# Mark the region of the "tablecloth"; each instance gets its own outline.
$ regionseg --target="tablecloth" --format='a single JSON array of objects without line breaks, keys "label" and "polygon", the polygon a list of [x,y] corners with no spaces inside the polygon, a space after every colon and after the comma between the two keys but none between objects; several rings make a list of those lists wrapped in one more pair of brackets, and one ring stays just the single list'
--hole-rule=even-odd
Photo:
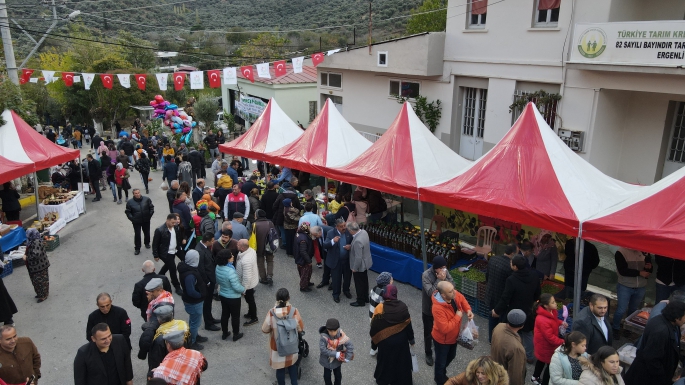
[{"label": "tablecloth", "polygon": [[56,212],[59,214],[59,218],[64,218],[68,222],[75,220],[82,213],[84,213],[84,203],[83,192],[79,192],[74,198],[60,205],[47,205],[39,204],[39,211],[38,209],[39,218],[44,218],[45,215],[50,212]]},{"label": "tablecloth", "polygon": [[64,228],[66,224],[66,220],[63,218],[59,218],[58,220],[53,223],[53,225],[49,226],[48,229],[50,235],[54,235],[58,232],[63,228]]},{"label": "tablecloth", "polygon": [[5,235],[0,238],[0,247],[4,253],[22,244],[26,240],[26,236],[24,228],[19,226]]},{"label": "tablecloth", "polygon": [[410,254],[390,248],[371,242],[370,246],[373,262],[371,270],[380,273],[386,271],[391,273],[395,281],[408,283],[422,290],[421,276],[423,272],[423,262],[415,258]]}]

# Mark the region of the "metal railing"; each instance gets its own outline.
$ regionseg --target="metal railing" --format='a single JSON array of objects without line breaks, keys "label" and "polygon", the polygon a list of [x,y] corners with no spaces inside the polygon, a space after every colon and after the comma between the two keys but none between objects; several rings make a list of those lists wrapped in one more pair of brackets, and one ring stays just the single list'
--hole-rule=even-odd
[{"label": "metal railing", "polygon": [[360,131],[359,132],[360,134],[368,140],[373,143],[377,141],[381,136],[381,134],[376,134]]}]

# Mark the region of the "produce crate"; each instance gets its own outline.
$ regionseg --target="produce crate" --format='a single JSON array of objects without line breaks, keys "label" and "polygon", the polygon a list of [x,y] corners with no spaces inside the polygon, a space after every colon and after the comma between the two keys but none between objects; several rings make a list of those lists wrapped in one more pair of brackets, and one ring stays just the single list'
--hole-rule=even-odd
[{"label": "produce crate", "polygon": [[12,274],[13,270],[13,264],[11,263],[7,263],[4,265],[4,269],[2,273],[1,275],[0,273],[0,278],[3,278],[8,276]]},{"label": "produce crate", "polygon": [[485,301],[478,300],[477,303],[477,311],[474,311],[474,313],[482,317],[487,319],[490,315],[491,314],[491,310],[489,306],[487,305]]},{"label": "produce crate", "polygon": [[555,293],[557,293],[564,288],[564,285],[548,280],[544,280],[541,285],[541,293],[557,294]]},{"label": "produce crate", "polygon": [[485,300],[486,290],[486,283],[482,282],[478,282],[477,285],[477,298],[479,301],[483,301]]},{"label": "produce crate", "polygon": [[46,250],[47,251],[52,251],[56,249],[60,244],[59,235],[58,236],[57,234],[50,237],[54,237],[54,240],[45,240]]},{"label": "produce crate", "polygon": [[450,275],[452,276],[454,283],[455,290],[459,291],[460,293],[462,290],[462,283],[463,275],[458,269],[454,269],[450,271]]},{"label": "produce crate", "polygon": [[475,297],[467,295],[464,296],[471,307],[473,312],[476,313],[477,311],[478,305],[478,301]]},{"label": "produce crate", "polygon": [[474,297],[472,298],[476,299],[478,295],[477,286],[477,282],[471,280],[463,276],[462,281],[462,288],[461,293],[467,296]]}]

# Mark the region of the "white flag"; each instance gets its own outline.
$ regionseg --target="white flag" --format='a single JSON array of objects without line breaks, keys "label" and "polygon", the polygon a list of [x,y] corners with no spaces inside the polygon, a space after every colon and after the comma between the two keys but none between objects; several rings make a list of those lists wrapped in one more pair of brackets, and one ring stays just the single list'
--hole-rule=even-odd
[{"label": "white flag", "polygon": [[75,77],[74,75],[73,82],[75,83],[79,83],[81,81],[81,77],[77,75]]},{"label": "white flag", "polygon": [[49,71],[43,70],[42,73],[45,80],[46,84],[48,84],[52,82],[54,78],[55,71]]},{"label": "white flag", "polygon": [[157,73],[156,76],[157,80],[159,84],[159,89],[163,91],[167,91],[168,75],[170,74],[166,73]]},{"label": "white flag", "polygon": [[86,90],[89,90],[92,83],[94,79],[95,74],[91,73],[84,73],[82,74],[84,81],[84,85]]},{"label": "white flag", "polygon": [[190,73],[190,88],[193,89],[204,89],[204,75],[203,71],[194,71]]},{"label": "white flag", "polygon": [[331,50],[327,51],[327,56],[330,56],[340,51],[340,49],[333,49],[335,50]]},{"label": "white flag", "polygon": [[30,78],[29,81],[31,83],[38,83],[38,78]]},{"label": "white flag", "polygon": [[226,85],[237,84],[237,79],[236,68],[234,67],[228,67],[223,69],[223,83]]},{"label": "white flag", "polygon": [[263,78],[271,78],[269,70],[269,63],[261,63],[256,65],[258,77]]},{"label": "white flag", "polygon": [[126,88],[130,88],[131,87],[130,80],[130,74],[117,74],[118,79],[122,87]]},{"label": "white flag", "polygon": [[304,57],[296,57],[292,59],[294,73],[302,73],[303,69],[302,69]]}]

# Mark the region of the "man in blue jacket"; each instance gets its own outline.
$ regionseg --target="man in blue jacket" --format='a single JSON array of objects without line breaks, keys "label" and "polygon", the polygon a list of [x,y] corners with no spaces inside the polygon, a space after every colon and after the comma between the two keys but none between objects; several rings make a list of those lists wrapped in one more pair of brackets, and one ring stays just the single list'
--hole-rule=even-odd
[{"label": "man in blue jacket", "polygon": [[352,275],[349,263],[349,252],[353,238],[346,230],[346,222],[340,217],[336,222],[336,227],[327,233],[324,248],[327,253],[325,263],[331,270],[333,293],[333,298],[336,303],[340,303],[341,282],[342,284],[342,291],[348,299],[352,298],[350,291],[351,274]]}]

